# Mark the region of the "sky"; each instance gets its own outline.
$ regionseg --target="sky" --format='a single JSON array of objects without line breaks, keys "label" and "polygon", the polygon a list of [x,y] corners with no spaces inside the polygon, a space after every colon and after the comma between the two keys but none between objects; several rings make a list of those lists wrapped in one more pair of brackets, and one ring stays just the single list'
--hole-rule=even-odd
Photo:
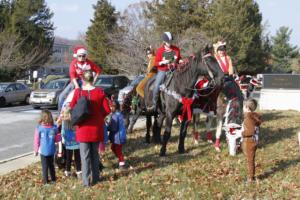
[{"label": "sky", "polygon": [[[87,27],[91,24],[90,20],[92,19],[94,11],[92,6],[96,4],[97,0],[46,0],[46,2],[54,14],[53,20],[55,28],[55,35],[58,36],[70,39],[76,39],[82,33],[86,33]],[[300,48],[300,0],[255,0],[258,2],[263,18],[263,22],[266,26],[266,32],[273,36],[277,33],[275,32],[282,26],[286,26],[293,30],[292,31],[290,42],[291,44],[296,45]],[[141,0],[109,0],[112,4],[118,11],[122,11],[130,4],[139,2]]]}]

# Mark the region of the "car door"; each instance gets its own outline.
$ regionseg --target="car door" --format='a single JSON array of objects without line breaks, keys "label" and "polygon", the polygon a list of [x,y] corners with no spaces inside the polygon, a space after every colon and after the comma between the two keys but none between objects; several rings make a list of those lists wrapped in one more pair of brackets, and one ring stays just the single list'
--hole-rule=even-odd
[{"label": "car door", "polygon": [[16,90],[16,84],[10,84],[5,90],[5,98],[7,103],[10,103],[18,101],[15,99],[17,99]]},{"label": "car door", "polygon": [[25,86],[19,83],[16,83],[16,101],[20,102],[25,100],[26,96],[27,94],[28,96],[28,91],[27,91]]}]

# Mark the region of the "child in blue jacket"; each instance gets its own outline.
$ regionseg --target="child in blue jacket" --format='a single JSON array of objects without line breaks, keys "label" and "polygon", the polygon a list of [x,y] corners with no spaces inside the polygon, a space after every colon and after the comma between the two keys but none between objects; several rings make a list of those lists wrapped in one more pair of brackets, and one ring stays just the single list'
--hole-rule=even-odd
[{"label": "child in blue jacket", "polygon": [[64,172],[67,177],[71,175],[71,165],[73,156],[74,154],[74,158],[75,164],[77,177],[80,179],[82,174],[81,169],[81,164],[80,155],[79,144],[76,140],[75,135],[75,130],[73,126],[71,124],[71,117],[70,108],[67,106],[63,108],[62,113],[62,114],[59,121],[61,121],[62,126],[61,131],[62,139],[66,149],[66,165],[65,172]]},{"label": "child in blue jacket", "polygon": [[39,153],[41,158],[42,169],[43,183],[45,184],[49,183],[48,176],[48,170],[50,173],[51,181],[54,182],[56,181],[55,171],[54,164],[54,155],[56,150],[55,146],[55,142],[58,142],[60,139],[60,135],[58,134],[58,130],[56,126],[54,124],[53,118],[51,112],[48,110],[43,110],[41,113],[41,118],[40,116],[39,124],[36,128],[35,130],[34,141],[34,153],[36,157]]},{"label": "child in blue jacket", "polygon": [[124,120],[123,115],[119,112],[120,106],[117,100],[113,100],[110,105],[112,114],[110,120],[108,124],[107,130],[109,131],[109,139],[111,143],[111,148],[115,155],[118,157],[119,161],[119,168],[123,168],[125,165],[125,161],[124,156],[122,152],[122,145],[125,144],[126,140],[126,130],[124,124]]}]

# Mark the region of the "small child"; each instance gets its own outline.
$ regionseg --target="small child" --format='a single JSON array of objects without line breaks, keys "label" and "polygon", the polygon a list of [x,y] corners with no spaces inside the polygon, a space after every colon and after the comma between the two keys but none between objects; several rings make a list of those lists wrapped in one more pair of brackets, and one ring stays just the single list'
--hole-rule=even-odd
[{"label": "small child", "polygon": [[79,143],[76,141],[75,136],[75,131],[71,124],[71,116],[70,109],[67,105],[67,107],[63,108],[61,119],[62,123],[61,134],[65,145],[66,151],[66,163],[65,172],[64,172],[67,177],[71,175],[71,166],[73,155],[74,153],[74,158],[76,170],[77,178],[81,179],[81,163],[80,156]]},{"label": "small child", "polygon": [[261,117],[258,113],[254,112],[256,110],[257,106],[257,101],[253,99],[249,99],[244,102],[243,112],[244,110],[244,118],[242,130],[242,148],[247,160],[247,182],[251,182],[254,180],[255,172],[255,154],[257,147],[258,142],[257,131],[258,130],[261,123]]},{"label": "small child", "polygon": [[54,182],[56,181],[55,171],[54,164],[54,155],[56,150],[55,146],[55,142],[58,142],[60,139],[57,128],[54,124],[53,118],[51,112],[48,110],[43,110],[41,113],[41,118],[40,116],[39,124],[36,128],[35,130],[34,141],[34,154],[36,157],[39,153],[41,158],[42,169],[43,183],[45,184],[49,183],[48,176],[48,170],[50,173],[51,181]]},{"label": "small child", "polygon": [[112,114],[107,128],[109,132],[109,139],[111,142],[111,148],[115,155],[118,157],[119,161],[119,168],[124,168],[125,166],[125,162],[124,157],[122,153],[122,145],[125,144],[126,140],[126,130],[124,124],[124,119],[122,115],[119,110],[120,106],[117,100],[113,100],[110,105]]}]

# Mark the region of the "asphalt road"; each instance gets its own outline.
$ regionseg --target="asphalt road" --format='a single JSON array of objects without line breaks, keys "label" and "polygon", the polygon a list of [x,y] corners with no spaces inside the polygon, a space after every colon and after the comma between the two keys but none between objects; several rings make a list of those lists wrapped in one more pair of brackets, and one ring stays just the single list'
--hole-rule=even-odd
[{"label": "asphalt road", "polygon": [[[0,161],[23,154],[28,153],[33,151],[33,142],[34,130],[37,125],[37,122],[40,114],[40,110],[35,110],[29,105],[25,106],[12,106],[0,108]],[[58,114],[56,110],[51,110],[54,116]]]}]

